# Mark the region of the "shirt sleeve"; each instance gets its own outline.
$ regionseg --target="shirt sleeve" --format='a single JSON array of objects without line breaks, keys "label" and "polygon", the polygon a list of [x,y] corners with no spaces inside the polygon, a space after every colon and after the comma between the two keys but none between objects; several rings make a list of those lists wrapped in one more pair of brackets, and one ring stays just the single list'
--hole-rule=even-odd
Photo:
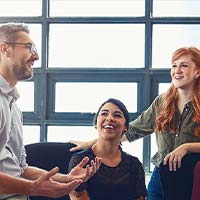
[{"label": "shirt sleeve", "polygon": [[24,169],[28,167],[28,165],[26,159],[26,151],[24,147],[24,145],[22,149],[21,161],[21,165],[22,169]]},{"label": "shirt sleeve", "polygon": [[129,141],[133,141],[140,138],[144,137],[153,133],[155,128],[155,122],[156,118],[161,102],[161,96],[158,96],[153,102],[148,109],[141,114],[137,119],[129,123],[129,128],[127,132],[125,133],[127,138]]}]

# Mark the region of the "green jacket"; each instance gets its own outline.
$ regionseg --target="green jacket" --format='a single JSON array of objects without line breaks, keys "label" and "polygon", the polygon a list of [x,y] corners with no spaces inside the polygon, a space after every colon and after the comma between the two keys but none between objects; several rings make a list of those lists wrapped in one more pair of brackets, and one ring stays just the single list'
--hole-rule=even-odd
[{"label": "green jacket", "polygon": [[141,114],[136,120],[130,122],[128,131],[126,132],[126,136],[129,141],[133,141],[151,134],[155,132],[158,149],[158,152],[153,156],[151,160],[154,165],[158,167],[168,153],[172,151],[183,143],[200,142],[200,138],[199,138],[194,135],[194,131],[197,126],[197,124],[192,121],[193,114],[194,110],[191,101],[185,105],[183,113],[181,115],[177,107],[174,118],[174,120],[177,128],[175,132],[166,131],[164,132],[159,132],[159,133],[155,131],[155,120],[160,113],[161,106],[163,101],[162,95],[158,95],[148,109]]}]

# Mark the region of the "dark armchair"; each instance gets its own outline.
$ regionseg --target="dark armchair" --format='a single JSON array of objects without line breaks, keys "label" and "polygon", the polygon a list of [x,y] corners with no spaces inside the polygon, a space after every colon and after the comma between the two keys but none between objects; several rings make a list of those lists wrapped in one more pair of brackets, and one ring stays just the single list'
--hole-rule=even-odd
[{"label": "dark armchair", "polygon": [[[68,164],[73,153],[69,151],[70,148],[74,146],[74,144],[68,143],[47,142],[43,143],[39,143],[29,144],[25,146],[26,151],[27,155],[27,161],[30,166],[35,166],[44,169],[49,170],[56,166],[58,166],[60,170],[61,173],[67,173],[68,169]],[[55,200],[55,198],[44,197],[43,197],[34,196],[29,198],[32,200]],[[59,198],[56,199],[58,200],[70,200],[69,195]]]},{"label": "dark armchair", "polygon": [[162,162],[159,168],[160,176],[164,194],[164,200],[190,200],[192,195],[193,183],[194,173],[194,169],[196,164],[200,159],[200,154],[198,153],[190,153],[192,154],[187,154],[182,160],[181,164],[181,168],[180,168],[175,171],[169,171],[169,169],[168,165],[163,165]]},{"label": "dark armchair", "polygon": [[199,200],[200,198],[200,162],[199,160],[195,166],[194,171],[193,187],[192,196],[192,200]]}]

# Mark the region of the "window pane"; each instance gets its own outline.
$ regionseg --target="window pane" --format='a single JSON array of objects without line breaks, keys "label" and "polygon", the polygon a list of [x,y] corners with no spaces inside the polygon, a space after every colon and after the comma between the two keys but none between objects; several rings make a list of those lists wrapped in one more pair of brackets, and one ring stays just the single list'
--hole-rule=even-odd
[{"label": "window pane", "polygon": [[97,138],[97,134],[98,136],[96,129],[92,126],[48,126],[48,130],[47,139],[48,142],[68,142],[69,140],[88,141]]},{"label": "window pane", "polygon": [[41,16],[42,10],[42,0],[1,0],[0,3],[0,16],[4,16],[2,17],[9,16]]},{"label": "window pane", "polygon": [[144,25],[135,24],[64,24],[54,24],[50,26],[50,37],[49,60],[49,67],[97,67],[101,68],[108,67],[135,67],[139,68],[144,67]]},{"label": "window pane", "polygon": [[56,83],[55,112],[96,112],[98,108],[103,102],[109,98],[116,98],[122,101],[126,105],[129,112],[137,112],[137,83],[94,83],[96,82],[88,83],[65,83]]},{"label": "window pane", "polygon": [[39,67],[41,67],[41,45],[42,41],[41,43],[42,33],[42,28],[41,24],[29,24],[30,31],[30,35],[32,39],[36,45],[37,51],[40,58],[39,60],[34,62],[34,66],[33,66],[34,68]]},{"label": "window pane", "polygon": [[[155,134],[151,134],[151,158],[157,151],[157,147],[156,138]],[[170,87],[170,83],[159,83],[159,94],[161,94],[165,92]],[[154,167],[155,166],[151,163],[150,167],[150,171],[153,171]]]},{"label": "window pane", "polygon": [[171,83],[159,83],[159,94],[161,94],[167,91],[170,86]]},{"label": "window pane", "polygon": [[[93,126],[49,126],[48,129],[47,141],[50,142],[68,142],[69,140],[86,141],[92,140],[98,137],[98,134],[96,130]],[[139,158],[141,162],[143,161],[142,158],[143,158],[142,153],[142,141],[144,140],[139,140],[131,143],[127,142],[123,143],[122,147],[124,151],[125,151]]]},{"label": "window pane", "polygon": [[17,103],[21,110],[25,112],[33,112],[34,110],[34,82],[18,82],[16,87],[19,92],[20,96],[18,100],[17,99]]},{"label": "window pane", "polygon": [[[179,25],[176,24],[172,25],[154,25],[153,28],[153,48],[152,67],[155,68],[170,68],[171,66],[171,56],[174,51],[178,48],[185,46],[196,46],[198,49],[200,46],[200,42],[199,38],[200,32],[200,25]],[[170,38],[168,39],[166,41],[166,38]]]},{"label": "window pane", "polygon": [[24,145],[38,142],[40,141],[40,126],[32,126],[24,125],[23,128],[23,133]]},{"label": "window pane", "polygon": [[198,0],[159,0],[153,0],[153,16],[157,16],[161,17],[166,16],[172,16],[176,17],[181,16],[197,17],[200,16],[199,7],[200,9],[200,1]]},{"label": "window pane", "polygon": [[104,16],[102,17],[109,16],[144,16],[145,4],[145,0],[97,0],[93,1],[89,0],[50,0],[50,15],[53,16]]},{"label": "window pane", "polygon": [[133,142],[129,143],[131,142],[123,142],[122,145],[122,149],[132,155],[137,157],[142,163],[143,161],[143,139],[138,139],[140,140],[137,140]]}]

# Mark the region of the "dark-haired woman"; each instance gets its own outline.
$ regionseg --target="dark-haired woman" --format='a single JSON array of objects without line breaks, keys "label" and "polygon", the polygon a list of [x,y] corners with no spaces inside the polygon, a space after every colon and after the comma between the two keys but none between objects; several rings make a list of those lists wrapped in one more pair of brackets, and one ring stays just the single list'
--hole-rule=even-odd
[{"label": "dark-haired woman", "polygon": [[124,104],[120,101],[116,99],[109,99],[102,104],[99,109],[95,117],[94,122],[96,128],[98,132],[98,138],[95,144],[90,148],[81,152],[75,154],[72,158],[69,165],[69,169],[71,169],[81,161],[81,159],[87,155],[92,161],[95,156],[101,157],[101,165],[99,169],[95,175],[89,180],[85,183],[82,184],[72,192],[70,194],[70,198],[73,200],[144,200],[147,194],[145,184],[145,180],[144,171],[141,162],[137,158],[130,155],[122,151],[120,147],[120,143],[123,133],[127,131],[128,126],[129,122],[129,114]]}]

